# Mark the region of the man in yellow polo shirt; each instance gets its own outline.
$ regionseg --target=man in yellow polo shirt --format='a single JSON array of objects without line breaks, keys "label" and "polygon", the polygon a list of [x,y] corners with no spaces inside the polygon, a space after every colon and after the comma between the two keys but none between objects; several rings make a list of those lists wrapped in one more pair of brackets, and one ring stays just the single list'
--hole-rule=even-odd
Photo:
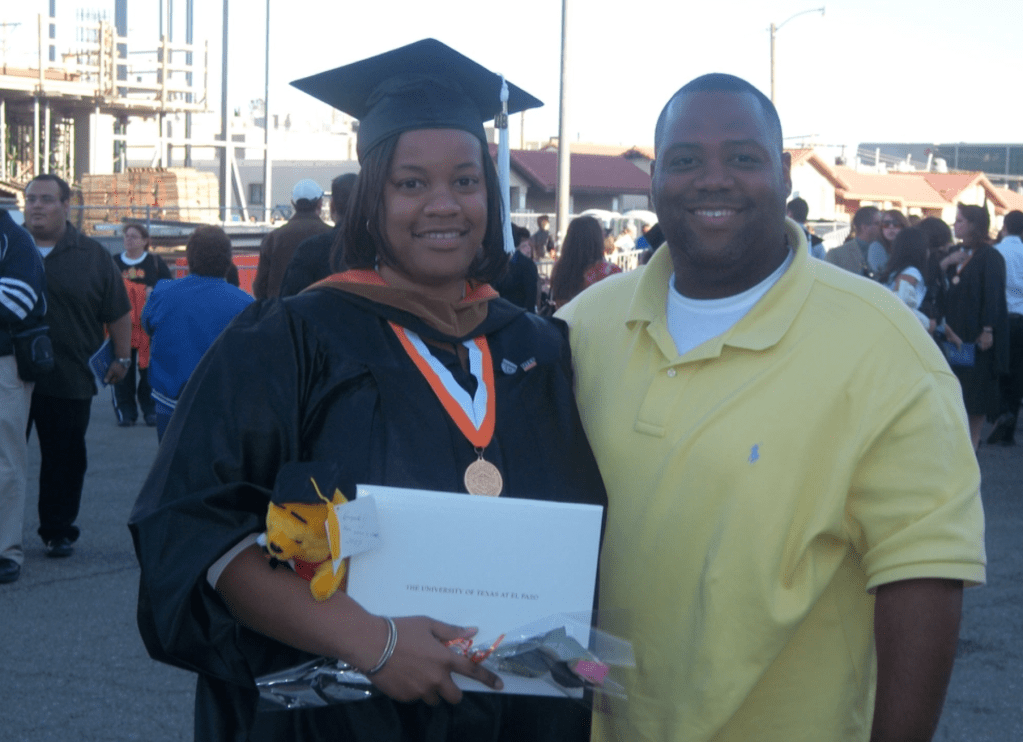
[{"label": "man in yellow polo shirt", "polygon": [[937,724],[955,654],[963,585],[983,583],[985,558],[978,472],[956,378],[911,313],[885,288],[808,256],[803,232],[784,217],[791,181],[777,113],[767,97],[741,79],[709,74],[680,89],[663,110],[655,132],[654,202],[668,244],[645,267],[590,287],[558,314],[569,322],[581,414],[609,493],[608,521],[601,559],[600,608],[613,610],[605,627],[633,641],[638,665],[627,677],[628,699],[594,716],[594,740],[676,742],[929,740]]}]

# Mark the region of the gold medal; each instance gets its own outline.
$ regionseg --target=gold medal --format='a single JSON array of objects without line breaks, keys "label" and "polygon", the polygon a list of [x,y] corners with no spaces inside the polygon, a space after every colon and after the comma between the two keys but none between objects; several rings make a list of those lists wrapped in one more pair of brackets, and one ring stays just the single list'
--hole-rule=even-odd
[{"label": "gold medal", "polygon": [[500,495],[503,488],[503,479],[497,467],[482,458],[480,458],[467,467],[464,476],[464,482],[467,492],[474,495],[480,495],[496,497]]}]

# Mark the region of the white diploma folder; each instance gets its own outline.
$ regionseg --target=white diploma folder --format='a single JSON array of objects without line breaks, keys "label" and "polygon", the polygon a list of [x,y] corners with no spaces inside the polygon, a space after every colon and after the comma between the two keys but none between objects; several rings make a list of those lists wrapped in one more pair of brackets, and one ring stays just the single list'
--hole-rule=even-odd
[{"label": "white diploma folder", "polygon": [[[501,635],[559,614],[591,612],[593,604],[602,514],[600,506],[357,485],[357,498],[375,498],[380,539],[379,548],[351,557],[347,593],[372,613],[394,617],[423,615],[455,625],[480,627],[472,648],[487,648]],[[507,693],[560,696],[564,693],[544,682],[501,673]],[[453,678],[463,690],[488,691],[492,689],[457,673]],[[577,636],[585,647],[589,637]]]}]

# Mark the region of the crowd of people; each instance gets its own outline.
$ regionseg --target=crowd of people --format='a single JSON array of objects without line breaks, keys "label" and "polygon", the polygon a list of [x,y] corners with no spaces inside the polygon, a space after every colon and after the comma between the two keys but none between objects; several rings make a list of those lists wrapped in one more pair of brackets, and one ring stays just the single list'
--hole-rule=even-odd
[{"label": "crowd of people", "polygon": [[[0,582],[19,578],[25,486],[25,429],[34,423],[40,441],[39,534],[52,558],[72,555],[86,464],[84,437],[96,384],[92,356],[108,334],[113,352],[98,381],[111,384],[118,423],[155,425],[161,446],[128,522],[141,569],[138,627],[152,657],[196,672],[196,740],[550,740],[656,740],[931,739],[955,658],[963,589],[986,580],[978,449],[984,420],[994,423],[987,442],[1012,443],[1023,387],[1023,212],[1006,214],[1001,242],[991,245],[987,209],[962,203],[954,227],[864,205],[853,217],[853,237],[829,252],[807,227],[806,201],[794,198],[780,119],[771,101],[746,81],[723,73],[700,76],[671,95],[656,123],[652,192],[659,224],[638,239],[649,248],[643,267],[625,272],[607,258],[608,236],[598,219],[572,219],[559,246],[544,215],[533,232],[517,226],[507,247],[498,179],[482,124],[500,110],[501,78],[435,40],[427,40],[295,82],[297,87],[358,119],[358,172],[331,183],[331,226],[320,217],[324,190],[305,179],[293,187],[294,217],[263,239],[252,297],[228,282],[232,244],[219,226],[196,228],[186,247],[189,276],[171,280],[142,225],[128,225],[117,260],[68,222],[70,187],[57,176],[39,175],[26,187],[26,233],[0,213],[0,442]],[[460,690],[452,677],[462,675],[500,692],[502,678],[449,646],[472,639],[475,629],[422,616],[377,616],[342,591],[314,601],[302,576],[268,558],[258,539],[284,473],[325,471],[333,478],[322,489],[350,494],[362,484],[595,505],[605,508],[598,587],[600,628],[632,643],[637,665],[619,675],[626,696],[604,698],[593,713],[573,700]],[[254,679],[315,656],[338,658],[363,672],[378,693],[367,701],[271,713],[261,707]],[[56,368],[33,382],[23,377],[14,342],[45,323]],[[540,105],[529,93],[509,84],[508,113]],[[536,262],[557,257],[546,296]],[[609,247],[635,250],[637,237],[626,229]],[[466,548],[485,548],[486,534],[466,534]]]},{"label": "crowd of people", "polygon": [[961,385],[974,450],[980,446],[984,422],[993,424],[986,443],[1013,445],[1019,407],[1018,390],[1022,381],[1020,366],[1023,349],[1013,338],[1013,327],[1018,327],[1023,303],[1023,257],[1016,248],[1023,225],[1023,211],[1006,213],[997,245],[990,238],[990,212],[983,206],[959,203],[953,229],[936,217],[917,218],[912,226],[905,214],[896,210],[881,211],[868,205],[857,210],[853,220],[853,237],[826,254],[826,260],[849,271],[876,280],[888,287],[911,309],[942,350]]}]

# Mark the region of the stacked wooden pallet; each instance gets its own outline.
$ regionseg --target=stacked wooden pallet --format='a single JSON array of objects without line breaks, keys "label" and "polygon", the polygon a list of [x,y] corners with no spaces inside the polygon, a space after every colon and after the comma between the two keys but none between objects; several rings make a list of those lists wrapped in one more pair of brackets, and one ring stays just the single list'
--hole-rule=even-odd
[{"label": "stacked wooden pallet", "polygon": [[83,210],[82,227],[86,233],[93,233],[97,224],[117,223],[126,218],[209,223],[218,221],[218,182],[214,174],[189,168],[129,168],[125,173],[83,176],[81,185]]}]

